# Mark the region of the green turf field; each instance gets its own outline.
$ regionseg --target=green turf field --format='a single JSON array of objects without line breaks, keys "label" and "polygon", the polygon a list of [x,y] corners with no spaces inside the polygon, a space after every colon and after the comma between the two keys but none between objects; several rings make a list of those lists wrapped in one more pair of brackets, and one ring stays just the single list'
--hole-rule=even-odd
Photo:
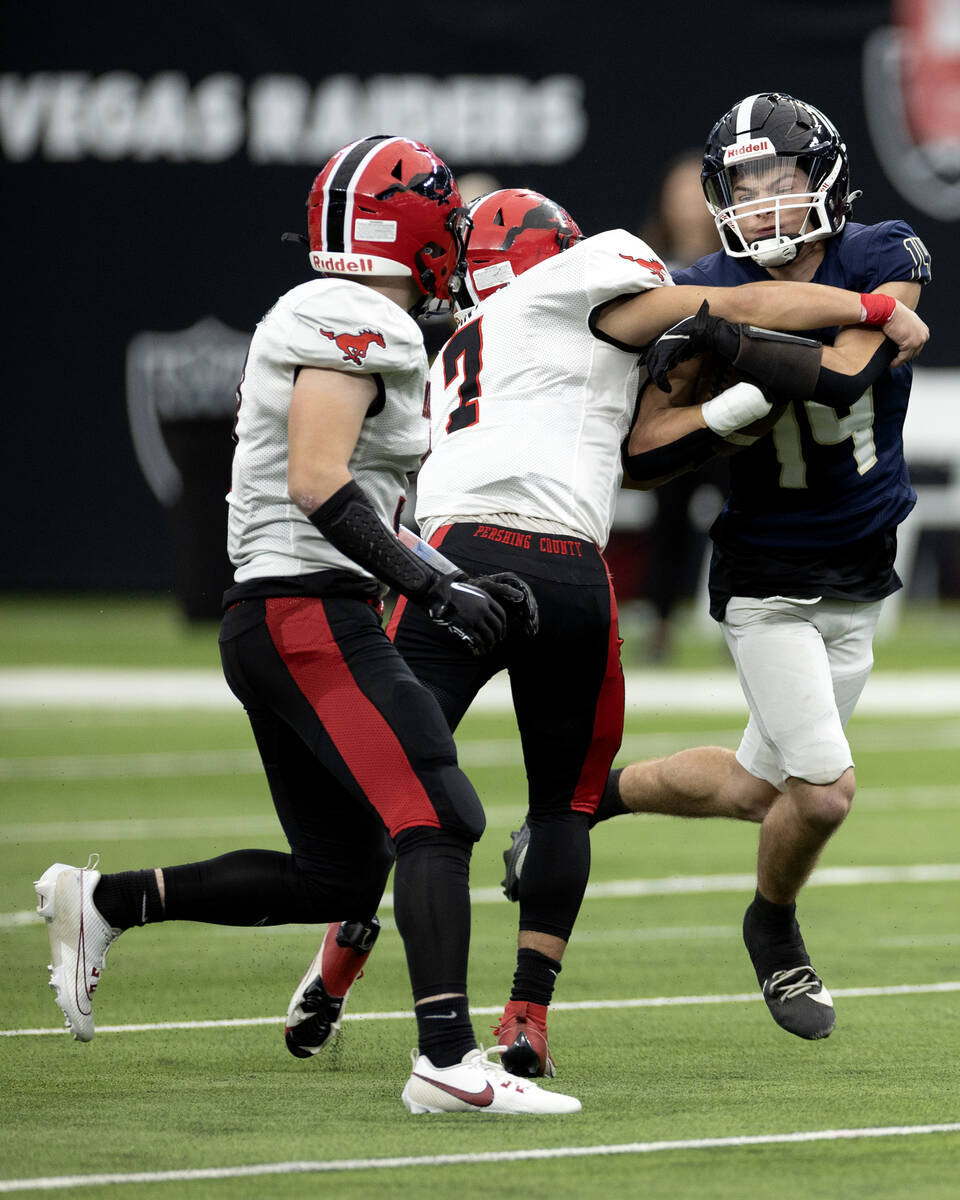
[{"label": "green turf field", "polygon": [[[282,1046],[282,1013],[318,938],[307,928],[240,930],[182,924],[131,930],[112,949],[96,1000],[99,1033],[88,1046],[67,1037],[46,982],[47,942],[43,926],[31,916],[34,880],[52,861],[81,862],[96,849],[106,871],[188,861],[248,845],[283,847],[242,714],[124,710],[0,708],[0,959],[5,967],[0,992],[0,1182],[45,1179],[56,1195],[198,1198],[337,1196],[670,1197],[737,1198],[774,1192],[816,1197],[956,1197],[960,1135],[937,1127],[960,1124],[960,795],[956,788],[959,714],[855,718],[851,727],[860,787],[853,814],[830,846],[802,901],[800,915],[809,948],[837,1003],[838,1030],[823,1043],[805,1043],[776,1028],[759,998],[738,927],[749,896],[756,828],[732,823],[624,817],[596,829],[591,887],[560,978],[550,1028],[560,1088],[580,1096],[584,1112],[570,1118],[411,1117],[399,1100],[415,1035],[400,942],[384,905],[384,933],[352,1000],[338,1044],[311,1062],[294,1061]],[[511,983],[516,910],[499,895],[501,852],[526,805],[511,717],[469,716],[459,737],[462,760],[487,804],[488,831],[475,852],[470,995],[478,1033],[488,1040]],[[631,718],[621,762],[707,740],[735,745],[740,722],[707,713]],[[35,646],[63,645],[60,657],[6,654],[5,663],[114,661],[109,634],[92,603],[62,609],[45,631],[34,612]],[[120,605],[114,644],[128,665],[149,631],[141,661],[157,666],[216,662],[205,633],[135,623],[131,606]]]}]

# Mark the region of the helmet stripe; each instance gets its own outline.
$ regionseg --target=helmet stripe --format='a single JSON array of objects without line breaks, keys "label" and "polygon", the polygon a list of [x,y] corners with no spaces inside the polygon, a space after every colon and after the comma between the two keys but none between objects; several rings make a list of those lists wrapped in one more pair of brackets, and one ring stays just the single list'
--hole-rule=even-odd
[{"label": "helmet stripe", "polygon": [[352,253],[352,230],[348,215],[352,210],[352,203],[357,184],[369,160],[388,143],[404,141],[402,138],[376,135],[360,140],[345,148],[339,163],[332,172],[324,188],[323,234],[325,248],[329,251]]},{"label": "helmet stripe", "polygon": [[762,94],[754,94],[741,101],[737,111],[737,118],[736,133],[738,138],[747,134],[753,129],[753,111],[755,101],[759,99]]}]

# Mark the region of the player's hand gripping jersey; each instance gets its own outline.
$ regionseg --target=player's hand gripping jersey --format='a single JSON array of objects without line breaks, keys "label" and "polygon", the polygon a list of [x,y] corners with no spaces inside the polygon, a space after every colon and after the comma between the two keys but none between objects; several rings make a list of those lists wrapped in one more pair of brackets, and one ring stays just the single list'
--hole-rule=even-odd
[{"label": "player's hand gripping jersey", "polygon": [[634,416],[639,374],[638,357],[603,340],[591,330],[591,313],[617,297],[673,284],[668,271],[644,242],[619,229],[594,236],[531,268],[476,307],[438,354],[431,373],[431,452],[418,477],[416,517],[428,537],[440,522],[507,514],[556,524],[603,547],[608,539],[622,473],[620,447]]},{"label": "player's hand gripping jersey", "polygon": [[421,334],[414,320],[396,304],[368,288],[345,279],[325,278],[300,285],[284,295],[259,323],[252,339],[238,395],[237,442],[229,503],[228,549],[237,582],[263,577],[296,576],[331,568],[351,571],[370,579],[367,572],[335,549],[289,498],[287,487],[287,427],[289,407],[298,370],[307,366],[373,375],[378,389],[348,467],[381,518],[394,529],[408,488],[408,476],[416,470],[428,446],[429,431],[425,413],[426,357]]},{"label": "player's hand gripping jersey", "polygon": [[[916,502],[903,456],[902,432],[912,376],[911,364],[888,371],[844,413],[816,402],[794,403],[766,436],[730,460],[731,486],[729,498],[713,530],[714,540],[804,549],[855,542],[900,524]],[[869,226],[848,222],[841,233],[826,240],[824,257],[811,282],[867,293],[890,281],[929,282],[931,261],[924,245],[905,222],[895,221]],[[720,251],[675,274],[677,284],[728,286],[769,278],[767,272],[747,258],[734,259]],[[804,333],[832,345],[838,330],[827,329]]]}]

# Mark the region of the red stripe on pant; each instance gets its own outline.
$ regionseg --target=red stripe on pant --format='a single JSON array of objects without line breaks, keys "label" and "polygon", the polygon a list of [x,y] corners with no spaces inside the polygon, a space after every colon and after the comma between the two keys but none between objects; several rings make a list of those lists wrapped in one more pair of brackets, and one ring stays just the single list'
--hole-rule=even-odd
[{"label": "red stripe on pant", "polygon": [[393,729],[358,685],[329,626],[321,599],[312,598],[275,598],[266,600],[266,623],[273,642],[290,675],[315,712],[360,787],[381,816],[393,838],[404,829],[421,826],[442,828],[441,822]]},{"label": "red stripe on pant", "polygon": [[622,742],[625,704],[625,684],[620,658],[620,640],[618,626],[618,609],[612,581],[609,586],[610,604],[610,624],[606,670],[597,705],[591,745],[583,765],[571,804],[573,810],[592,814],[600,801],[613,760]]},{"label": "red stripe on pant", "polygon": [[[398,597],[386,629],[387,637],[394,642],[396,629],[408,602],[406,597],[402,595]],[[428,544],[434,547],[438,548],[451,528],[451,524],[439,528],[430,540]]]}]

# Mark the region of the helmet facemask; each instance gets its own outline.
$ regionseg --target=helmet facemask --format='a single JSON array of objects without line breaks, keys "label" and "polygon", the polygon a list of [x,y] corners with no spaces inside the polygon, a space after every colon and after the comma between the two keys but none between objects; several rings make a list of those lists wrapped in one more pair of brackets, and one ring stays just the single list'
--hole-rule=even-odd
[{"label": "helmet facemask", "polygon": [[782,93],[761,93],[744,99],[720,119],[708,137],[701,176],[704,193],[727,255],[736,258],[749,257],[762,267],[777,267],[793,261],[802,245],[834,236],[843,229],[852,200],[860,193],[850,193],[846,150],[834,125],[817,109]]},{"label": "helmet facemask", "polygon": [[841,166],[838,159],[825,178],[819,179],[821,163],[804,156],[775,155],[750,159],[725,168],[716,176],[705,182],[704,189],[726,253],[732,257],[749,257],[761,267],[780,266],[792,261],[802,244],[830,237],[837,231],[827,210],[830,192]]}]

